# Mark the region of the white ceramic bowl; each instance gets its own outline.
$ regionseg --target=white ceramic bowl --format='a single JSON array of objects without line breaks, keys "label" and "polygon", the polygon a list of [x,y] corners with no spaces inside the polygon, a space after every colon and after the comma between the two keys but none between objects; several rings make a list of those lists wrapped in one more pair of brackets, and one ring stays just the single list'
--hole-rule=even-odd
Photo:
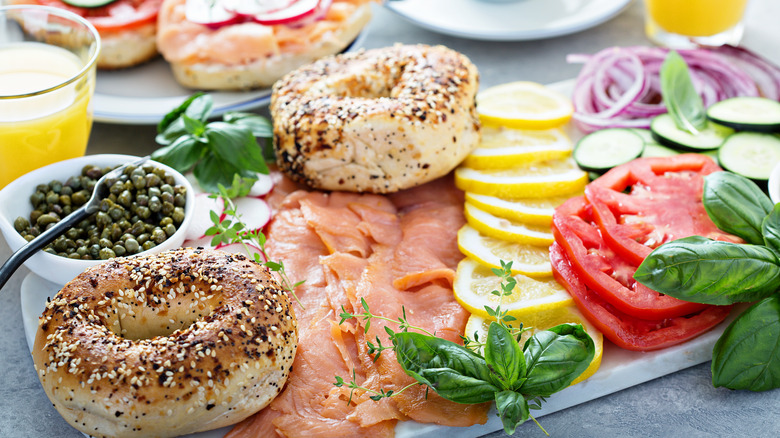
[{"label": "white ceramic bowl", "polygon": [[778,163],[773,169],[768,180],[768,193],[772,202],[776,204],[780,202],[780,163]]},{"label": "white ceramic bowl", "polygon": [[[91,155],[63,161],[43,167],[19,177],[0,191],[0,229],[12,251],[16,251],[28,242],[13,228],[13,222],[18,216],[28,217],[33,208],[29,200],[38,184],[45,184],[53,180],[65,181],[70,176],[79,175],[85,165],[92,164],[102,167],[119,165],[138,160],[137,156],[105,154],[101,155]],[[101,260],[75,260],[39,251],[24,263],[32,272],[56,284],[63,285],[88,268],[100,264]],[[162,243],[149,250],[137,254],[146,255],[180,247],[185,239],[186,230],[192,219],[194,203],[194,194],[192,186],[182,174],[167,166],[151,161],[150,164],[160,167],[173,176],[177,185],[183,185],[186,189],[185,219],[174,234]]]}]

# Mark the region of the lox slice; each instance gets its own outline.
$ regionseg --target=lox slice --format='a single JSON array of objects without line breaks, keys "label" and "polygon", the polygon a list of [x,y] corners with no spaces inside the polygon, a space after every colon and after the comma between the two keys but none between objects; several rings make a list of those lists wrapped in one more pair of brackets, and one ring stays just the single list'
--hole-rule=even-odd
[{"label": "lox slice", "polygon": [[742,240],[718,229],[708,216],[702,203],[703,178],[709,174],[721,170],[710,157],[697,154],[683,154],[672,157],[642,158],[614,168],[587,186],[585,190],[585,196],[592,207],[592,217],[603,238],[613,251],[637,267],[651,251],[662,244],[683,237],[698,235],[718,240],[737,242]]},{"label": "lox slice", "polygon": [[688,315],[654,320],[636,318],[619,311],[587,286],[573,267],[570,259],[559,243],[554,243],[549,250],[555,278],[565,286],[572,296],[579,309],[608,339],[621,348],[638,351],[649,351],[669,347],[689,340],[709,330],[724,320],[729,314],[731,306],[709,306],[699,312]]},{"label": "lox slice", "polygon": [[566,254],[570,261],[573,269],[586,286],[619,311],[637,318],[650,319],[659,319],[676,317],[693,313],[704,309],[706,305],[687,302],[656,292],[637,282],[632,278],[637,266],[619,254],[605,241],[600,230],[593,222],[591,205],[587,203],[583,196],[570,199],[556,209],[553,218],[553,232],[556,241]]}]

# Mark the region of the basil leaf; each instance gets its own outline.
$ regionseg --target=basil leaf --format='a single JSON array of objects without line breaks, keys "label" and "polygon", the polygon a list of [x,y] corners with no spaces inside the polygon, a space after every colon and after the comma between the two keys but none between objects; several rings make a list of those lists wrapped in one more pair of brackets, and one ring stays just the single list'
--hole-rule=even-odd
[{"label": "basil leaf", "polygon": [[505,390],[495,394],[496,407],[502,422],[504,430],[507,435],[513,435],[517,427],[529,419],[530,415],[529,405],[523,395],[513,391]]},{"label": "basil leaf", "polygon": [[780,387],[780,325],[780,295],[775,294],[753,305],[729,325],[714,346],[712,362],[712,380],[715,387],[723,386],[732,389],[745,389],[753,391],[762,391]]},{"label": "basil leaf", "polygon": [[187,98],[184,102],[164,116],[164,117],[159,123],[157,127],[158,134],[168,130],[169,126],[181,116],[192,103],[196,99],[202,96],[204,94],[202,92],[198,92]]},{"label": "basil leaf", "polygon": [[213,122],[206,125],[205,136],[211,145],[215,154],[225,161],[229,162],[234,166],[239,168],[267,174],[269,171],[263,159],[261,150],[254,136],[247,128],[223,122]]},{"label": "basil leaf", "polygon": [[180,172],[185,173],[201,158],[206,148],[205,144],[190,136],[184,136],[178,138],[173,144],[157,150],[152,153],[152,159],[167,165],[175,169]]},{"label": "basil leaf", "polygon": [[177,117],[172,123],[170,123],[164,131],[156,135],[155,140],[158,144],[164,145],[168,145],[175,141],[179,138],[183,136],[187,136],[188,134],[185,128],[184,122],[181,117]]},{"label": "basil leaf", "polygon": [[202,94],[193,99],[184,112],[184,115],[191,118],[205,123],[211,114],[213,106],[213,100],[210,95]]},{"label": "basil leaf", "polygon": [[224,115],[223,119],[225,122],[249,128],[255,137],[268,138],[272,137],[273,134],[273,130],[271,122],[265,118],[252,113],[240,112],[229,112]]},{"label": "basil leaf", "polygon": [[701,97],[696,91],[691,80],[688,67],[684,59],[675,51],[671,50],[667,55],[660,69],[660,77],[662,97],[664,103],[679,129],[695,134],[707,127],[707,121],[705,109]]},{"label": "basil leaf", "polygon": [[634,277],[639,282],[656,291],[682,300],[700,303],[722,305],[757,300],[765,297],[774,292],[780,285],[780,268],[778,258],[771,250],[762,246],[716,241],[699,236],[691,236],[661,245],[649,254],[636,270]]},{"label": "basil leaf", "polygon": [[406,373],[420,382],[427,385],[443,397],[459,403],[479,403],[493,400],[498,388],[491,384],[490,372],[485,359],[468,349],[450,341],[413,332],[398,332],[392,338],[397,360]]},{"label": "basil leaf", "polygon": [[205,191],[212,193],[216,193],[219,189],[219,185],[228,186],[232,181],[235,174],[243,175],[247,171],[237,168],[230,163],[221,159],[221,158],[213,155],[209,155],[197,163],[193,169],[193,173],[198,182]]},{"label": "basil leaf", "polygon": [[562,324],[536,333],[525,342],[524,353],[527,368],[526,379],[519,390],[524,394],[529,395],[546,397],[567,387],[588,368],[595,355],[595,346],[593,341],[581,325],[577,324]]},{"label": "basil leaf", "polygon": [[764,243],[764,239],[762,235],[762,222],[773,207],[773,203],[755,183],[748,179],[730,172],[716,172],[705,176],[702,202],[710,218],[719,229],[737,236],[752,244],[760,245]]},{"label": "basil leaf", "polygon": [[488,331],[486,343],[484,350],[484,357],[487,363],[500,377],[501,384],[504,389],[516,389],[515,386],[524,375],[526,370],[526,364],[522,349],[507,328],[495,322],[491,322]]},{"label": "basil leaf", "polygon": [[780,254],[780,204],[778,204],[773,206],[772,210],[762,223],[762,232],[765,245],[769,248],[775,251],[776,254]]}]

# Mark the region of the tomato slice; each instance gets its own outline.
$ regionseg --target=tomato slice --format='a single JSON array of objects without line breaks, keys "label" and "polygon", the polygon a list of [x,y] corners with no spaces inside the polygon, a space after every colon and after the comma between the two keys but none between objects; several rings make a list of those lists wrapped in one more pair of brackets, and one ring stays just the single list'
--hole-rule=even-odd
[{"label": "tomato slice", "polygon": [[553,218],[553,231],[556,241],[563,249],[571,262],[572,267],[589,287],[618,310],[634,317],[646,319],[658,319],[676,317],[699,311],[705,308],[704,304],[687,302],[656,292],[637,282],[632,278],[637,266],[619,255],[604,240],[598,227],[592,223],[591,208],[583,196],[570,199],[556,209]]},{"label": "tomato slice", "polygon": [[575,271],[562,247],[556,241],[550,248],[550,257],[555,278],[569,291],[579,309],[611,342],[624,349],[640,351],[656,350],[679,344],[695,337],[709,330],[724,320],[729,314],[731,306],[709,306],[700,312],[684,316],[654,320],[636,318],[619,311],[586,286]]},{"label": "tomato slice", "polygon": [[65,9],[75,13],[85,18],[93,24],[98,31],[117,31],[129,29],[155,22],[163,0],[118,0],[102,7],[96,8],[82,8],[69,5],[59,0],[34,0],[37,4]]},{"label": "tomato slice", "polygon": [[587,186],[585,193],[587,200],[593,207],[593,219],[600,229],[604,239],[619,255],[638,266],[652,250],[662,244],[679,238],[696,235],[727,241],[739,242],[739,238],[720,231],[710,219],[701,202],[704,176],[721,169],[708,156],[695,154],[684,154],[671,157],[639,159],[613,169]]}]

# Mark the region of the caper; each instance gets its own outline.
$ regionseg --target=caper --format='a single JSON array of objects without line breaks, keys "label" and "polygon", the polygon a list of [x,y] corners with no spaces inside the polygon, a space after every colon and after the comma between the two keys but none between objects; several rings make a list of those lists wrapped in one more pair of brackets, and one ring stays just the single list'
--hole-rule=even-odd
[{"label": "caper", "polygon": [[63,212],[64,212],[63,207],[58,204],[56,204],[51,206],[50,211],[51,214],[55,214],[59,216],[62,216]]},{"label": "caper", "polygon": [[88,252],[88,250],[86,246],[81,245],[79,245],[75,252],[81,256],[82,256],[86,255]]},{"label": "caper", "polygon": [[58,194],[59,194],[62,189],[62,183],[58,181],[54,180],[49,183],[49,188],[54,192]]},{"label": "caper", "polygon": [[160,222],[160,226],[162,226],[164,227],[170,224],[173,224],[173,220],[169,217],[163,217]]},{"label": "caper", "polygon": [[170,175],[166,175],[163,179],[164,179],[165,183],[172,186],[175,185],[175,179],[174,177]]},{"label": "caper", "polygon": [[143,176],[133,175],[131,181],[132,179],[133,186],[137,189],[141,189],[145,187],[146,185],[146,180]]},{"label": "caper", "polygon": [[75,252],[68,254],[68,258],[73,259],[81,259],[81,255]]},{"label": "caper", "polygon": [[44,251],[49,253],[52,254],[57,255],[57,252],[52,248],[45,248]]},{"label": "caper", "polygon": [[50,204],[56,204],[59,200],[59,194],[58,194],[53,191],[49,191],[46,195],[46,202]]},{"label": "caper", "polygon": [[148,187],[155,186],[159,186],[161,183],[161,179],[157,174],[153,173],[146,175],[146,186]]},{"label": "caper", "polygon": [[174,194],[173,186],[170,184],[166,183],[161,186],[160,189],[162,192],[167,193]]},{"label": "caper", "polygon": [[80,190],[82,191],[75,192],[71,197],[73,205],[74,204],[78,206],[80,206],[86,203],[90,196],[91,195],[84,190]]},{"label": "caper", "polygon": [[108,226],[111,222],[112,222],[110,216],[106,213],[101,211],[96,214],[96,218],[95,218],[97,226],[101,228]]},{"label": "caper", "polygon": [[123,190],[119,195],[117,199],[118,203],[124,206],[125,207],[130,207],[132,204],[132,193],[128,190]]},{"label": "caper", "polygon": [[113,242],[107,238],[101,238],[98,243],[101,248],[109,248],[113,246]]},{"label": "caper", "polygon": [[58,220],[55,216],[50,213],[46,213],[48,214],[43,214],[38,217],[36,221],[36,224],[40,227],[44,227],[49,224],[57,222]]},{"label": "caper", "polygon": [[99,254],[101,247],[99,244],[94,244],[90,245],[88,250],[89,256],[93,259],[97,259],[99,258]]},{"label": "caper", "polygon": [[162,192],[161,191],[158,187],[150,187],[147,191],[149,198],[155,197],[159,197],[160,196]]},{"label": "caper", "polygon": [[144,243],[150,239],[150,234],[146,233],[144,233],[139,235],[138,235],[136,239],[139,244],[143,245]]},{"label": "caper", "polygon": [[160,197],[160,200],[164,201],[162,202],[167,202],[174,203],[174,195],[170,193],[164,192],[163,192]]},{"label": "caper", "polygon": [[34,208],[35,207],[36,207],[42,203],[45,202],[45,194],[39,191],[34,192],[30,197],[30,201]]},{"label": "caper", "polygon": [[66,181],[65,186],[75,191],[81,188],[81,184],[80,180],[78,176],[70,176]]},{"label": "caper", "polygon": [[[93,166],[85,172],[84,175],[91,179],[96,181],[96,180],[100,179],[103,175],[103,171],[99,168],[95,166]],[[92,185],[94,188],[94,181]]]},{"label": "caper", "polygon": [[124,191],[124,184],[118,180],[116,180],[110,187],[109,192],[113,194],[118,194]]},{"label": "caper", "polygon": [[33,222],[37,222],[37,220],[40,216],[44,214],[41,210],[33,210],[30,215],[30,221]]},{"label": "caper", "polygon": [[151,236],[151,240],[153,240],[156,244],[160,244],[164,242],[167,238],[168,237],[166,233],[160,228],[156,228],[152,231]]},{"label": "caper", "polygon": [[151,211],[149,207],[143,206],[139,206],[136,211],[136,214],[142,219],[148,219],[151,215]]},{"label": "caper", "polygon": [[123,233],[122,229],[117,223],[113,224],[112,223],[110,236],[113,242],[115,242],[119,240]]},{"label": "caper", "polygon": [[181,194],[176,194],[174,197],[174,205],[178,207],[184,207],[186,202],[186,198],[185,195]]},{"label": "caper", "polygon": [[130,238],[126,240],[124,245],[127,250],[130,254],[134,254],[138,252],[140,247],[139,242],[134,238]]},{"label": "caper", "polygon": [[59,197],[58,201],[60,205],[65,206],[70,206],[71,204],[71,198],[69,195],[61,194]]},{"label": "caper", "polygon": [[121,219],[123,217],[124,213],[124,209],[120,206],[114,205],[109,209],[108,213],[112,220],[117,221]]},{"label": "caper", "polygon": [[138,206],[144,206],[148,205],[149,197],[146,195],[137,195],[136,198],[136,202]]},{"label": "caper", "polygon": [[155,247],[156,246],[154,242],[150,240],[148,241],[146,241],[142,246],[143,250],[145,251]]},{"label": "caper", "polygon": [[72,213],[74,209],[73,208],[71,205],[67,205],[62,208],[62,212],[63,216],[64,216],[68,215]]},{"label": "caper", "polygon": [[60,195],[65,195],[69,196],[73,194],[74,192],[74,190],[69,186],[63,186],[62,191],[61,189]]},{"label": "caper", "polygon": [[174,221],[174,223],[179,224],[183,222],[185,216],[183,208],[179,207],[175,207],[171,217]]},{"label": "caper", "polygon": [[117,256],[111,248],[102,248],[99,252],[99,258],[102,260],[106,260],[112,258]]},{"label": "caper", "polygon": [[16,231],[21,233],[22,231],[27,229],[30,225],[29,221],[26,218],[22,217],[17,217],[14,221],[14,227]]},{"label": "caper", "polygon": [[114,202],[107,198],[101,200],[99,205],[100,211],[104,212],[108,212],[110,208],[114,206]]},{"label": "caper", "polygon": [[126,254],[126,248],[118,244],[113,246],[112,250],[115,254],[116,256],[120,256],[120,257]]},{"label": "caper", "polygon": [[168,237],[172,236],[176,231],[176,226],[175,226],[171,223],[169,224],[168,224],[163,228],[165,233]]},{"label": "caper", "polygon": [[154,196],[149,199],[149,203],[148,208],[152,212],[156,212],[160,211],[162,207],[162,203],[160,199],[156,196]]},{"label": "caper", "polygon": [[27,234],[23,236],[25,240],[29,242],[35,239],[35,238],[36,237],[31,234]]},{"label": "caper", "polygon": [[168,216],[172,215],[175,208],[173,204],[169,202],[164,202],[162,206],[161,211],[163,215]]},{"label": "caper", "polygon": [[64,235],[68,238],[74,240],[78,238],[81,233],[80,232],[78,228],[71,228],[66,231]]}]

